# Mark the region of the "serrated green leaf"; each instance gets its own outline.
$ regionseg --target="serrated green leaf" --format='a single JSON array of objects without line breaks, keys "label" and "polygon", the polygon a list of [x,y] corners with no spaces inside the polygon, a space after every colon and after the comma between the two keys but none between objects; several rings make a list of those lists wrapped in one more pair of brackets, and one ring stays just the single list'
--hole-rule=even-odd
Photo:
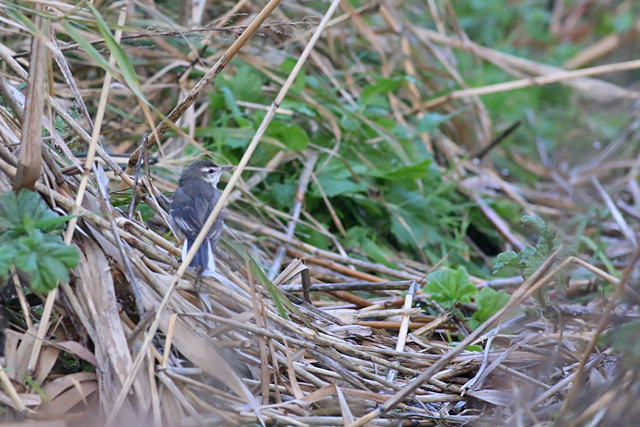
[{"label": "serrated green leaf", "polygon": [[540,217],[531,215],[526,215],[522,217],[521,221],[526,224],[531,224],[535,226],[539,231],[543,231],[548,227],[545,223]]},{"label": "serrated green leaf", "polygon": [[29,190],[23,189],[17,195],[13,192],[7,192],[0,196],[0,226],[12,229],[23,227],[25,223],[25,219],[29,219],[31,223],[59,217],[54,212],[50,210],[46,204],[38,194]]},{"label": "serrated green leaf", "polygon": [[17,248],[12,244],[4,244],[0,246],[0,278],[6,276],[9,270],[13,264],[15,257],[17,253]]},{"label": "serrated green leaf", "polygon": [[29,285],[33,291],[45,292],[54,288],[60,280],[69,281],[68,271],[79,263],[77,248],[65,244],[59,235],[45,234],[38,229],[29,231],[27,235],[15,240],[16,252],[12,262],[18,269],[30,275]]},{"label": "serrated green leaf", "polygon": [[[73,218],[80,217],[83,215],[81,214],[77,214],[75,215],[57,216],[53,218],[41,220],[36,222],[33,222],[29,225],[34,228],[45,232],[50,231],[54,229],[59,225],[69,221]],[[23,233],[27,231],[27,229],[25,226],[21,226],[14,229],[15,232]]]},{"label": "serrated green leaf", "polygon": [[283,206],[291,206],[292,201],[294,200],[297,189],[297,184],[290,182],[286,182],[284,183],[276,183],[271,186],[270,193],[271,195],[278,205]]},{"label": "serrated green leaf", "polygon": [[616,329],[607,332],[602,340],[605,343],[611,343],[612,349],[634,356],[636,359],[640,354],[640,342],[637,338],[640,333],[640,321],[632,321],[620,326]]},{"label": "serrated green leaf", "polygon": [[264,100],[264,97],[262,87],[262,80],[260,75],[252,70],[248,65],[241,65],[236,68],[236,75],[229,79],[228,84],[234,94],[235,98],[242,101],[260,103]]},{"label": "serrated green leaf", "polygon": [[462,266],[455,269],[447,268],[431,273],[427,276],[427,282],[423,289],[423,292],[430,294],[432,298],[439,303],[446,309],[451,308],[456,302],[469,303],[473,297],[477,294],[478,290],[471,281],[466,271]]},{"label": "serrated green leaf", "polygon": [[499,273],[503,268],[511,267],[515,268],[519,268],[519,259],[518,254],[514,251],[508,251],[498,255],[496,259],[496,264],[494,265],[493,272],[494,275]]}]

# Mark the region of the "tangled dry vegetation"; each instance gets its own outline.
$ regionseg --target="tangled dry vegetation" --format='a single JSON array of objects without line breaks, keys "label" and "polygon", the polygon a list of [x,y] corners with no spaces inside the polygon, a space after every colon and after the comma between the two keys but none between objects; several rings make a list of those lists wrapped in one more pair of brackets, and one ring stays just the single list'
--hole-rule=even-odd
[{"label": "tangled dry vegetation", "polygon": [[[6,346],[0,378],[3,421],[36,425],[289,425],[542,425],[559,416],[561,425],[631,425],[638,415],[638,371],[633,365],[623,370],[619,351],[598,343],[604,329],[637,319],[634,269],[638,258],[635,228],[640,220],[637,149],[640,92],[598,79],[600,73],[639,68],[638,60],[567,71],[478,45],[461,30],[450,3],[427,2],[436,31],[412,24],[412,4],[401,8],[389,1],[363,3],[359,8],[340,0],[320,4],[322,14],[298,2],[259,4],[242,0],[235,4],[185,8],[177,22],[154,1],[70,5],[54,1],[1,4],[2,105],[0,109],[0,166],[3,191],[32,183],[49,207],[60,214],[80,214],[69,222],[63,238],[79,249],[80,261],[67,282],[45,295],[28,292],[29,278],[14,270],[5,289]],[[597,246],[571,255],[562,244],[552,247],[530,272],[493,280],[471,275],[475,287],[507,290],[509,302],[472,329],[459,311],[445,310],[422,291],[429,274],[439,269],[447,256],[437,262],[402,251],[380,257],[343,244],[344,226],[316,176],[340,151],[345,128],[333,109],[323,104],[319,86],[296,84],[299,68],[291,66],[283,79],[279,50],[287,50],[303,69],[324,80],[344,105],[354,105],[352,118],[380,132],[362,144],[388,143],[401,159],[410,157],[391,131],[382,130],[363,113],[366,93],[352,73],[378,73],[391,82],[397,72],[409,77],[401,87],[380,86],[375,89],[390,107],[388,116],[397,123],[463,111],[443,129],[423,129],[414,140],[438,161],[432,165],[464,203],[474,204],[498,237],[501,249],[525,250],[528,239],[497,212],[490,200],[509,199],[526,214],[548,217],[559,227],[594,206],[609,210],[598,225],[598,236],[610,243],[606,254]],[[252,132],[225,190],[227,227],[218,255],[218,275],[198,281],[179,259],[181,252],[167,225],[168,200],[183,167],[208,150],[198,129],[206,128],[214,98],[206,95],[220,71],[232,76],[247,64],[265,75],[270,106],[236,99],[236,108],[262,112],[260,126]],[[557,82],[590,102],[621,105],[629,119],[600,155],[561,168],[514,153],[512,159],[539,182],[533,186],[504,178],[486,153],[507,154],[498,146],[518,124],[496,131],[480,96]],[[304,119],[334,135],[329,148],[308,143],[300,150],[263,133],[275,114],[285,118],[300,115],[283,104],[289,94],[312,110]],[[469,89],[451,53],[460,51],[493,64],[519,80]],[[255,194],[271,175],[293,163],[299,175],[288,213],[267,205]],[[318,185],[331,231],[304,208],[311,183]],[[300,224],[330,240],[328,248],[318,248],[296,233]],[[462,257],[495,263],[470,239]],[[574,68],[599,60],[595,46],[576,55]],[[250,161],[253,151],[266,144],[272,148],[270,159],[260,164]],[[357,49],[379,58],[379,64],[358,61]],[[595,234],[592,221],[575,233]],[[471,314],[479,307],[469,302],[458,309]],[[350,52],[349,62],[341,62],[335,52]],[[413,223],[395,217],[411,233]],[[559,240],[570,243],[573,236],[561,233]],[[576,298],[591,293],[587,304]]]}]

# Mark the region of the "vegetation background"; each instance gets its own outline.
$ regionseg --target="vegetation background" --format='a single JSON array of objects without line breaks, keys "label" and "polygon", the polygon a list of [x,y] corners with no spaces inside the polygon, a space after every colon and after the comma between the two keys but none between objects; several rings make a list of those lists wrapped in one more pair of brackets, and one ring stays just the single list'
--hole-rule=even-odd
[{"label": "vegetation background", "polygon": [[[534,425],[556,420],[559,425],[631,425],[638,415],[637,331],[637,229],[640,218],[639,150],[640,4],[631,0],[340,1],[154,1],[96,2],[69,3],[50,1],[0,2],[0,131],[1,143],[0,275],[4,276],[7,344],[0,396],[7,422],[50,415],[64,422],[99,411],[107,421],[145,418],[156,425],[237,424],[362,425],[368,415],[379,425],[483,424]],[[220,276],[193,287],[195,276],[179,262],[180,249],[166,221],[166,209],[182,169],[199,157],[241,167],[230,178]],[[316,31],[322,31],[308,58],[302,53]],[[267,18],[257,30],[248,25],[261,15]]]}]

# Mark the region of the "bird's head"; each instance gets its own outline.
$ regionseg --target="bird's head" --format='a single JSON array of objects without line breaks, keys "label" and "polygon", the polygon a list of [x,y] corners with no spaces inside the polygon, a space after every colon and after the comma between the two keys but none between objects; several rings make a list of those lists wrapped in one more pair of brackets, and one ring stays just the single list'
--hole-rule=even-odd
[{"label": "bird's head", "polygon": [[233,168],[233,166],[220,166],[208,160],[201,160],[195,162],[185,169],[181,177],[180,181],[195,179],[203,180],[209,183],[216,188],[221,176],[224,172]]}]

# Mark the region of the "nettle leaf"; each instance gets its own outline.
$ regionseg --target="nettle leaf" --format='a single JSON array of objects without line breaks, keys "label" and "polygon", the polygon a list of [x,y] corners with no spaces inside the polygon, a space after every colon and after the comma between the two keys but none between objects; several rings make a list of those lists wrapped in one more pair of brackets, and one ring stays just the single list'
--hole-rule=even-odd
[{"label": "nettle leaf", "polygon": [[68,271],[80,262],[76,247],[66,245],[58,235],[45,234],[38,230],[33,230],[16,241],[16,251],[13,262],[17,268],[30,275],[30,286],[33,291],[44,292],[54,289],[59,280],[69,281]]},{"label": "nettle leaf", "polygon": [[287,124],[276,121],[272,121],[267,128],[268,135],[278,139],[285,145],[291,149],[300,151],[305,150],[310,140],[306,132],[300,126],[293,124]]},{"label": "nettle leaf", "polygon": [[515,251],[508,251],[498,255],[493,270],[494,275],[498,274],[501,270],[510,267],[518,269],[520,266],[520,261],[518,255]]},{"label": "nettle leaf", "polygon": [[284,183],[275,183],[271,185],[270,193],[275,200],[278,205],[283,206],[291,206],[292,201],[294,200],[297,189],[297,185],[292,182],[286,182]]},{"label": "nettle leaf", "polygon": [[456,302],[469,303],[474,296],[479,292],[476,286],[472,283],[466,270],[462,266],[455,269],[447,268],[431,273],[427,276],[427,282],[423,289],[424,293],[430,294],[432,299],[439,303],[443,308],[448,309],[452,307]]},{"label": "nettle leaf", "polygon": [[543,220],[540,217],[531,215],[526,215],[521,218],[522,222],[526,224],[531,224],[533,225],[541,231],[546,230],[547,226]]},{"label": "nettle leaf", "polygon": [[263,100],[262,80],[260,75],[255,72],[248,66],[243,65],[236,68],[236,75],[229,80],[228,86],[233,92],[236,99],[243,101],[261,103]]},{"label": "nettle leaf", "polygon": [[4,244],[0,246],[0,277],[6,276],[13,263],[18,250],[17,249],[14,244]]},{"label": "nettle leaf", "polygon": [[530,224],[534,226],[539,230],[540,234],[540,241],[538,245],[539,248],[543,248],[546,252],[547,255],[551,253],[555,246],[556,231],[549,228],[546,224],[540,217],[536,216],[526,215],[522,217],[521,221],[526,224]]},{"label": "nettle leaf", "polygon": [[12,229],[24,226],[27,218],[33,223],[58,217],[58,215],[51,211],[46,204],[38,194],[29,190],[23,189],[17,195],[11,191],[5,193],[0,196],[0,226]]},{"label": "nettle leaf", "polygon": [[501,309],[509,302],[510,298],[509,294],[502,290],[496,291],[488,286],[479,291],[474,299],[478,309],[473,316],[473,320],[478,323],[475,325],[469,325],[474,329],[478,326],[483,323]]}]

